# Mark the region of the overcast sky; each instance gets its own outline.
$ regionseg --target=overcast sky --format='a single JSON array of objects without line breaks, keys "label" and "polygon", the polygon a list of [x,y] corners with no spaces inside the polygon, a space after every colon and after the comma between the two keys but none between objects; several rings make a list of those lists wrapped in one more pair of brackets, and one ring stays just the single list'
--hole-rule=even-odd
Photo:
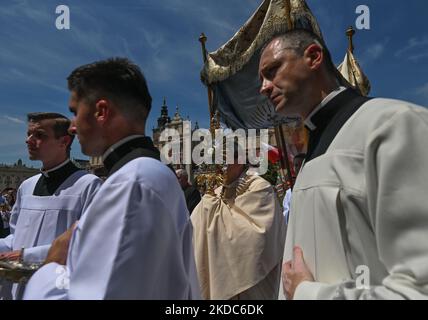
[{"label": "overcast sky", "polygon": [[[62,2],[51,0],[0,0],[0,163],[12,164],[20,158],[26,163],[39,167],[39,163],[31,163],[28,159],[25,146],[26,116],[27,112],[42,111],[60,112],[69,116],[66,77],[77,66],[113,56],[125,56],[136,62],[146,74],[153,99],[153,105],[146,132],[149,136],[159,114],[163,98],[165,96],[172,117],[178,104],[182,116],[199,122],[200,127],[208,127],[209,123],[206,89],[200,82],[199,73],[202,67],[201,49],[197,38],[202,31],[208,36],[207,49],[214,51],[229,39],[255,11],[262,1],[255,0],[71,0]],[[358,16],[355,12],[357,5],[364,4],[370,8],[370,30],[358,30],[354,38],[355,54],[371,82],[372,88],[371,95],[402,99],[428,106],[428,28],[425,23],[428,12],[428,2],[424,0],[399,1],[395,0],[307,0],[308,4],[317,18],[336,65],[342,61],[348,42],[344,33],[349,24],[354,26]],[[56,6],[66,4],[70,8],[71,30],[58,30],[55,26]],[[76,141],[73,147],[73,157],[84,158]]]}]

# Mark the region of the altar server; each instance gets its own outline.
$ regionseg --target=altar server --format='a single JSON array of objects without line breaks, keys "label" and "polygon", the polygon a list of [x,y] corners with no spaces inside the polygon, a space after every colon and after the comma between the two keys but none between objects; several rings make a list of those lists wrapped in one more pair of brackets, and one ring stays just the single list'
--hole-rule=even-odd
[{"label": "altar server", "polygon": [[145,136],[145,124],[151,105],[151,99],[144,76],[138,67],[126,59],[117,58],[97,62],[77,68],[67,79],[71,91],[70,110],[76,115],[70,130],[78,135],[84,153],[91,156],[101,156],[108,173],[108,177],[74,230],[66,233],[56,240],[46,259],[47,265],[40,269],[30,280],[25,298],[32,299],[192,299],[200,298],[192,248],[192,230],[183,193],[173,171],[159,161],[159,153],[149,137]]},{"label": "altar server", "polygon": [[[28,129],[26,142],[28,147],[29,156],[30,160],[40,160],[43,166],[40,173],[24,181],[18,189],[16,201],[11,212],[10,226],[11,234],[5,238],[0,239],[0,260],[21,260],[26,263],[40,263],[44,261],[53,240],[67,230],[75,222],[80,218],[84,208],[89,204],[101,183],[99,178],[77,167],[70,159],[70,149],[74,137],[67,132],[71,121],[61,114],[53,113],[30,113],[28,117]],[[3,282],[1,293],[2,298],[11,298],[11,285]],[[14,293],[14,298],[21,298],[24,286],[15,286]]]}]

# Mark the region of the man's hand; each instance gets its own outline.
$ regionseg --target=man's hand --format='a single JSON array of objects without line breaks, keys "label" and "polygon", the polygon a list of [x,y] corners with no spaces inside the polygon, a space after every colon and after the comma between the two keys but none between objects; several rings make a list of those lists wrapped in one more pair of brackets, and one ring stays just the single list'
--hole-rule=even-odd
[{"label": "man's hand", "polygon": [[15,250],[17,251],[12,251],[8,252],[0,253],[0,260],[3,261],[19,261],[21,258],[21,250]]},{"label": "man's hand", "polygon": [[47,263],[55,262],[62,265],[66,265],[69,246],[73,231],[77,225],[77,221],[76,223],[60,236],[54,240],[48,252],[47,258],[45,260],[44,264],[49,264]]},{"label": "man's hand", "polygon": [[310,271],[304,261],[302,248],[296,246],[293,250],[293,261],[288,261],[283,264],[283,270],[282,277],[284,293],[289,300],[293,299],[295,291],[297,287],[301,282],[306,281],[315,281]]}]

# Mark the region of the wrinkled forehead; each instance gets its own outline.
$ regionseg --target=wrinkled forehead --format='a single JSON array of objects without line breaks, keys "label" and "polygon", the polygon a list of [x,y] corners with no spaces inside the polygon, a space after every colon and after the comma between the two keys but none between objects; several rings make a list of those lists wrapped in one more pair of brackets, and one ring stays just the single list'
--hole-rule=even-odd
[{"label": "wrinkled forehead", "polygon": [[287,46],[283,39],[277,38],[269,42],[262,51],[260,58],[260,67],[262,67],[267,64],[273,61],[279,60],[286,52],[292,49],[290,46]]},{"label": "wrinkled forehead", "polygon": [[285,48],[285,43],[283,39],[279,38],[275,38],[270,42],[266,48],[268,50],[275,56],[282,52]]}]

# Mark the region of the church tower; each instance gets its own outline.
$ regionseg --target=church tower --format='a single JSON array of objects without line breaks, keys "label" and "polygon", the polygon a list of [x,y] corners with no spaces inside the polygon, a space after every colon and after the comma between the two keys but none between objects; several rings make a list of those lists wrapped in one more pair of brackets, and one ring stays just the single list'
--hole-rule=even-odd
[{"label": "church tower", "polygon": [[158,128],[161,128],[166,127],[164,126],[172,121],[168,115],[168,108],[166,104],[166,100],[164,97],[163,104],[161,107],[161,114],[157,121],[158,125]]}]

